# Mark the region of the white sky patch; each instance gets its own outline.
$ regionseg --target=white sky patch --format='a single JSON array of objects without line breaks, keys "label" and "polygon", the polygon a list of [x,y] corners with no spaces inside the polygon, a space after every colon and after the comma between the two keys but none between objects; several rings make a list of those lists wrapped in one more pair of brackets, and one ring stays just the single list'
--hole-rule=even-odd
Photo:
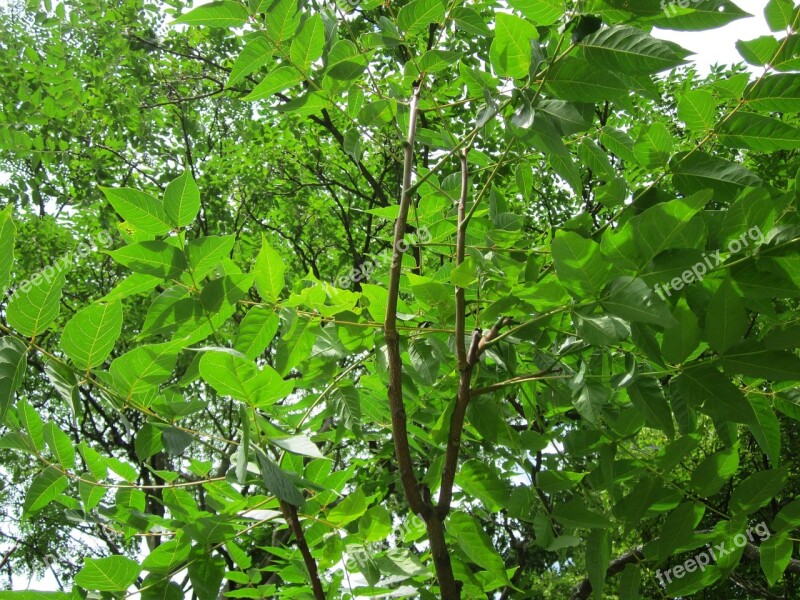
[{"label": "white sky patch", "polygon": [[[736,49],[735,45],[738,40],[751,40],[764,35],[771,35],[764,16],[764,8],[767,0],[734,0],[735,5],[754,16],[735,21],[724,27],[712,30],[699,32],[674,31],[657,29],[654,33],[655,37],[672,41],[696,54],[688,58],[695,63],[698,71],[701,76],[708,74],[714,64],[730,65],[744,61]],[[759,73],[763,70],[759,67],[749,67],[754,71]]]}]

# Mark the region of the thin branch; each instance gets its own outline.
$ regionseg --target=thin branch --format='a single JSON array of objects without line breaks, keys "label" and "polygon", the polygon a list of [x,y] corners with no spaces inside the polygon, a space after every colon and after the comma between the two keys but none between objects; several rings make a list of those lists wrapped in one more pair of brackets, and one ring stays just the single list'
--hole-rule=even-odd
[{"label": "thin branch", "polygon": [[405,232],[411,197],[410,191],[414,156],[413,148],[415,139],[420,88],[415,88],[411,100],[408,137],[404,149],[404,167],[399,211],[395,226],[392,260],[389,275],[388,296],[386,314],[384,325],[384,335],[387,348],[387,360],[389,377],[388,396],[391,413],[393,438],[400,476],[405,496],[413,512],[425,516],[429,513],[428,507],[423,501],[413,468],[408,437],[407,420],[404,405],[402,383],[402,362],[399,345],[399,336],[397,326],[397,311],[402,263],[401,243]]},{"label": "thin branch", "polygon": [[303,529],[298,517],[296,507],[286,502],[281,500],[280,504],[284,517],[291,528],[297,541],[297,545],[300,551],[309,574],[314,595],[316,600],[326,600],[326,596],[320,579],[316,562],[311,553],[306,540]]}]

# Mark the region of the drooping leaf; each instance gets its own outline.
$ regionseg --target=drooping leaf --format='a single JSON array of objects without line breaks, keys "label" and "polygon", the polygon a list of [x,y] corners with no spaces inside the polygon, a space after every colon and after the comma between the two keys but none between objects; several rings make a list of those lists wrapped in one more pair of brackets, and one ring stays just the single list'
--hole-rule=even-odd
[{"label": "drooping leaf", "polygon": [[27,364],[27,348],[21,341],[11,336],[3,336],[0,340],[0,424],[4,424],[9,407],[13,404],[15,394],[22,382]]},{"label": "drooping leaf", "polygon": [[267,302],[274,302],[279,298],[285,284],[285,265],[280,255],[274,250],[265,237],[262,236],[262,246],[257,256],[254,269],[255,277],[255,284],[260,296]]},{"label": "drooping leaf", "polygon": [[283,470],[277,465],[262,451],[258,450],[256,455],[264,484],[267,490],[278,498],[288,503],[298,507],[302,506],[306,502],[302,493]]},{"label": "drooping leaf", "polygon": [[14,262],[14,250],[16,235],[16,226],[15,226],[12,213],[13,205],[9,204],[4,210],[0,211],[0,294],[4,294],[10,281],[11,270]]}]

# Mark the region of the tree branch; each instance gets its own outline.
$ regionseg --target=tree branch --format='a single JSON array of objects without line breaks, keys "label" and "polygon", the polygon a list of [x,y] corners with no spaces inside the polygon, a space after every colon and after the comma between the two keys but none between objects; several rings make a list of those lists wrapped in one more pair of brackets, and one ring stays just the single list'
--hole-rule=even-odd
[{"label": "tree branch", "polygon": [[414,473],[409,445],[406,415],[404,405],[402,383],[402,362],[399,345],[399,336],[397,328],[397,310],[402,262],[400,247],[405,232],[411,197],[409,192],[413,168],[414,146],[420,89],[415,87],[411,100],[408,136],[404,150],[404,166],[399,212],[395,225],[393,250],[389,278],[387,307],[384,328],[384,335],[387,348],[387,358],[389,378],[388,395],[391,413],[393,438],[400,476],[405,496],[413,512],[426,517],[430,511],[428,506],[423,502],[419,486]]},{"label": "tree branch", "polygon": [[303,529],[298,517],[296,507],[282,500],[281,499],[280,504],[284,517],[292,530],[297,541],[297,545],[300,551],[309,574],[314,595],[316,600],[326,600],[326,596],[320,579],[316,562],[311,553],[305,538]]}]

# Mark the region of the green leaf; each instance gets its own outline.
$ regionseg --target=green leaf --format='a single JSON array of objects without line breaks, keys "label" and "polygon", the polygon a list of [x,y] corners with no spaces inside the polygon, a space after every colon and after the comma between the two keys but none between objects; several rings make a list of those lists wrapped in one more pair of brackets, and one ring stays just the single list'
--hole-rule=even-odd
[{"label": "green leaf", "polygon": [[492,65],[497,75],[504,77],[522,78],[528,75],[530,69],[532,57],[531,40],[535,40],[539,37],[536,29],[531,23],[517,16],[504,13],[496,13],[495,35],[490,48],[490,56]]},{"label": "green leaf", "polygon": [[122,304],[118,301],[106,304],[93,303],[77,312],[64,327],[61,338],[61,347],[65,354],[81,369],[85,370],[98,366],[108,357],[121,333],[123,318]]},{"label": "green leaf", "polygon": [[673,150],[673,141],[668,127],[663,123],[657,122],[644,127],[642,130],[635,143],[634,150],[635,155],[639,164],[649,168],[653,168],[666,165]]},{"label": "green leaf", "polygon": [[487,510],[494,512],[508,506],[510,494],[510,485],[499,477],[496,469],[486,463],[475,460],[467,460],[456,475],[456,485],[469,495],[477,498],[483,503]]},{"label": "green leaf", "polygon": [[327,56],[327,62],[326,75],[337,81],[348,82],[356,80],[363,73],[367,66],[367,60],[359,51],[358,47],[350,40],[344,39],[335,43]]},{"label": "green leaf", "polygon": [[608,530],[595,529],[590,532],[586,542],[586,561],[588,578],[592,586],[592,595],[595,600],[602,600],[607,571],[610,562],[612,545],[611,537]]},{"label": "green leaf", "polygon": [[43,431],[43,421],[39,413],[27,400],[23,398],[19,402],[17,408],[17,415],[22,427],[28,434],[36,450],[40,452],[44,451],[45,445],[45,441]]},{"label": "green leaf", "polygon": [[727,351],[722,358],[722,366],[726,372],[745,375],[751,377],[775,381],[795,381],[800,380],[800,358],[791,352],[778,350],[771,350],[764,348],[759,342],[747,341]]},{"label": "green leaf", "polygon": [[295,485],[286,473],[268,457],[264,452],[259,449],[256,454],[262,477],[267,491],[284,501],[295,506],[300,507],[304,504],[305,500],[303,494]]},{"label": "green leaf", "polygon": [[231,235],[227,236],[215,236],[211,235],[189,241],[186,247],[186,254],[188,258],[188,263],[191,270],[196,281],[200,281],[209,274],[212,270],[229,256],[233,248],[235,241],[235,236]]},{"label": "green leaf", "polygon": [[162,435],[162,428],[157,426],[152,423],[146,422],[138,429],[134,442],[134,448],[136,455],[142,463],[152,456],[164,450],[164,445]]},{"label": "green leaf", "polygon": [[739,466],[739,456],[737,447],[716,453],[706,458],[696,467],[692,473],[690,486],[699,496],[708,498],[718,493],[729,479],[735,475]]},{"label": "green leaf", "polygon": [[509,5],[513,8],[520,11],[525,17],[529,19],[537,26],[548,26],[557,22],[565,12],[565,4],[563,0],[510,0]]},{"label": "green leaf", "polygon": [[262,235],[262,246],[256,258],[254,270],[255,276],[255,286],[261,298],[267,302],[274,302],[278,300],[285,285],[285,265],[279,253],[272,248],[265,236]]},{"label": "green leaf", "polygon": [[156,240],[140,242],[128,245],[116,250],[107,252],[114,260],[133,271],[162,279],[178,279],[187,266],[186,256],[180,249],[163,241]]},{"label": "green leaf", "polygon": [[283,92],[304,80],[304,76],[293,67],[287,66],[279,66],[265,77],[243,100],[253,101],[269,97],[277,93]]},{"label": "green leaf", "polygon": [[749,85],[744,95],[747,106],[754,110],[773,112],[795,112],[800,111],[800,74],[778,74],[767,76]]},{"label": "green leaf", "polygon": [[645,417],[645,423],[649,426],[663,431],[671,438],[675,435],[674,426],[671,412],[666,400],[660,383],[654,376],[638,376],[626,390],[631,401]]},{"label": "green leaf", "polygon": [[314,14],[306,20],[299,32],[292,41],[290,49],[290,58],[293,65],[299,70],[304,73],[308,71],[313,62],[322,57],[325,40],[325,28],[321,14]]},{"label": "green leaf", "polygon": [[589,529],[600,528],[608,528],[612,526],[611,522],[606,516],[590,510],[586,508],[582,499],[576,497],[568,502],[557,504],[553,510],[553,516],[566,527],[573,528],[585,528]]},{"label": "green leaf", "polygon": [[231,28],[240,27],[245,24],[250,15],[246,7],[240,3],[233,0],[219,0],[202,5],[195,8],[188,13],[173,21],[173,24],[184,24],[196,26],[220,27]]},{"label": "green leaf", "polygon": [[695,368],[687,369],[678,377],[674,381],[681,393],[694,405],[713,418],[727,421],[747,424],[755,422],[755,414],[752,407],[739,388],[720,372],[712,367],[706,365]]},{"label": "green leaf", "polygon": [[481,36],[489,37],[491,33],[485,21],[476,11],[471,8],[465,7],[455,7],[453,11],[453,17],[456,23],[457,27],[471,34]]},{"label": "green leaf", "polygon": [[222,350],[205,352],[200,361],[200,374],[219,394],[226,395],[249,404],[255,407],[265,407],[290,394],[293,389],[293,382],[284,380],[270,365],[264,365],[260,371],[254,361],[237,355],[232,351],[226,351]]},{"label": "green leaf", "polygon": [[618,592],[619,600],[640,600],[641,597],[639,592],[642,578],[640,569],[637,565],[631,564],[627,564],[621,574]]},{"label": "green leaf", "polygon": [[114,302],[120,300],[152,290],[161,283],[161,278],[139,273],[133,273],[125,278],[107,294],[98,301],[103,302]]},{"label": "green leaf", "polygon": [[188,168],[183,174],[168,184],[165,190],[163,207],[167,217],[172,225],[180,227],[188,226],[196,217],[200,208],[200,192]]},{"label": "green leaf", "polygon": [[556,270],[562,284],[571,292],[581,298],[598,295],[606,283],[611,272],[611,265],[602,257],[599,245],[592,240],[588,240],[573,232],[562,230],[558,230],[552,244],[552,252]]},{"label": "green leaf", "polygon": [[648,209],[632,220],[635,235],[634,237],[643,261],[648,262],[665,250],[679,248],[701,248],[705,245],[706,230],[703,220],[695,217],[712,198],[712,193],[707,190],[684,199],[660,203]]},{"label": "green leaf", "polygon": [[780,492],[786,484],[788,472],[786,466],[781,468],[756,472],[745,479],[735,487],[730,497],[729,508],[733,515],[744,514],[749,514],[771,502]]},{"label": "green leaf", "polygon": [[688,7],[683,7],[677,2],[666,2],[661,7],[665,13],[653,21],[659,28],[682,31],[703,31],[724,26],[736,20],[752,16],[738,7],[730,0],[693,0]]},{"label": "green leaf", "polygon": [[25,282],[17,289],[7,307],[6,318],[9,324],[23,335],[34,338],[46,330],[57,317],[60,311],[62,289],[64,284],[65,272],[49,267],[43,271],[33,276],[30,281]]},{"label": "green leaf", "polygon": [[607,311],[630,322],[649,323],[666,328],[675,326],[677,322],[672,315],[666,303],[641,279],[624,276],[616,279],[610,285],[607,293],[601,303]]},{"label": "green leaf", "polygon": [[651,74],[670,69],[686,63],[685,58],[691,53],[676,44],[655,38],[638,28],[620,25],[601,29],[580,42],[586,60],[603,68],[632,75],[643,74]]},{"label": "green leaf", "polygon": [[702,504],[693,502],[685,502],[670,512],[661,528],[657,544],[658,556],[658,562],[662,562],[669,558],[676,549],[691,540],[695,529],[704,514],[705,508]]},{"label": "green leaf", "polygon": [[167,381],[171,375],[176,364],[182,341],[148,345],[135,348],[113,360],[110,366],[109,371],[116,388],[128,400],[140,396],[142,401],[148,402],[153,399],[157,391],[156,386]]},{"label": "green leaf", "polygon": [[89,512],[97,506],[106,494],[106,488],[98,484],[91,473],[82,473],[81,479],[78,483],[78,493],[85,509]]},{"label": "green leaf", "polygon": [[794,542],[789,537],[787,532],[777,534],[762,542],[759,547],[760,561],[761,566],[770,587],[772,587],[782,576],[791,559]]},{"label": "green leaf", "polygon": [[760,394],[750,394],[748,399],[755,412],[756,418],[754,423],[749,424],[750,431],[762,450],[767,456],[772,466],[776,467],[780,464],[781,442],[781,433],[779,421],[768,399]]},{"label": "green leaf", "polygon": [[172,225],[169,221],[161,202],[152,196],[138,190],[130,188],[114,188],[100,187],[102,191],[117,213],[131,225],[144,233],[156,235],[163,235],[172,229]]},{"label": "green leaf", "polygon": [[67,477],[56,467],[50,466],[45,469],[34,478],[26,494],[22,510],[23,518],[28,518],[45,507],[57,497],[67,487],[68,483]]},{"label": "green leaf", "polygon": [[700,344],[700,329],[697,318],[684,298],[680,298],[673,311],[673,315],[679,325],[665,329],[662,338],[661,350],[665,358],[672,363],[677,364],[684,362]]},{"label": "green leaf", "polygon": [[474,518],[462,512],[455,512],[449,516],[446,522],[447,532],[455,537],[460,548],[471,561],[503,581],[507,581],[504,562],[495,549],[483,526]]},{"label": "green leaf", "polygon": [[53,422],[46,422],[43,427],[43,433],[46,444],[59,464],[66,469],[71,469],[75,467],[75,452],[73,442],[68,435],[64,432]]},{"label": "green leaf", "polygon": [[12,214],[13,204],[9,204],[4,210],[0,212],[0,294],[5,294],[7,288],[10,281],[11,271],[14,261],[14,250],[16,235],[16,229]]},{"label": "green leaf", "polygon": [[760,152],[774,152],[780,150],[791,150],[800,145],[800,129],[774,118],[747,112],[739,111],[725,120],[718,133],[718,140],[729,147],[749,149]]},{"label": "green leaf", "polygon": [[155,575],[150,575],[143,580],[139,596],[141,600],[183,600],[184,594],[181,586],[176,583]]},{"label": "green leaf", "polygon": [[173,539],[162,543],[147,555],[142,562],[142,568],[148,572],[166,575],[173,573],[186,563],[191,549],[190,544],[184,539]]},{"label": "green leaf", "polygon": [[800,498],[783,506],[773,521],[773,528],[778,532],[790,532],[800,526]]},{"label": "green leaf", "polygon": [[731,162],[699,151],[676,154],[670,161],[670,169],[673,175],[673,183],[683,193],[689,195],[707,189],[713,189],[717,198],[729,198],[737,196],[742,189],[748,187],[760,187],[763,181],[756,175],[738,163]]},{"label": "green leaf", "polygon": [[277,46],[294,35],[301,18],[301,14],[298,10],[298,5],[297,0],[275,0],[270,2],[267,12],[266,19],[267,26],[266,30],[271,42]]},{"label": "green leaf", "polygon": [[247,43],[235,60],[226,84],[227,89],[234,86],[246,77],[268,63],[272,58],[272,54],[273,46],[263,33],[259,32],[256,37],[247,42]]},{"label": "green leaf", "polygon": [[0,339],[0,425],[4,424],[9,407],[13,404],[14,395],[22,382],[27,365],[27,347],[19,340],[10,336],[5,336]]},{"label": "green leaf", "polygon": [[556,98],[567,101],[592,103],[623,98],[629,94],[629,86],[612,73],[584,60],[572,57],[567,57],[557,62],[548,70],[547,85]]},{"label": "green leaf", "polygon": [[680,96],[678,103],[678,116],[686,125],[689,130],[698,133],[704,133],[713,129],[716,119],[716,102],[713,95],[709,92],[705,90],[689,90]]},{"label": "green leaf", "polygon": [[249,359],[254,359],[262,354],[274,337],[279,325],[280,319],[274,311],[265,307],[254,306],[247,313],[240,324],[233,347]]},{"label": "green leaf", "polygon": [[413,0],[404,6],[399,10],[396,23],[399,29],[405,32],[407,38],[425,31],[429,24],[441,22],[445,16],[445,4],[440,0]]},{"label": "green leaf", "polygon": [[[770,0],[764,10],[765,19],[772,32],[777,32],[785,30],[791,25],[796,25],[796,21],[798,10],[794,5],[794,0]],[[770,581],[770,587],[774,582]]]},{"label": "green leaf", "polygon": [[362,489],[358,488],[353,492],[349,494],[340,502],[328,512],[327,519],[335,525],[341,527],[360,518],[367,510],[367,501]]},{"label": "green leaf", "polygon": [[711,348],[719,352],[723,352],[738,342],[746,332],[749,324],[744,306],[744,302],[735,290],[731,282],[730,278],[726,278],[712,297],[706,313],[705,336]]},{"label": "green leaf", "polygon": [[141,568],[137,562],[123,556],[109,556],[111,557],[97,559],[85,558],[83,568],[75,577],[75,584],[87,590],[119,592],[124,592],[134,583],[140,572]]}]

